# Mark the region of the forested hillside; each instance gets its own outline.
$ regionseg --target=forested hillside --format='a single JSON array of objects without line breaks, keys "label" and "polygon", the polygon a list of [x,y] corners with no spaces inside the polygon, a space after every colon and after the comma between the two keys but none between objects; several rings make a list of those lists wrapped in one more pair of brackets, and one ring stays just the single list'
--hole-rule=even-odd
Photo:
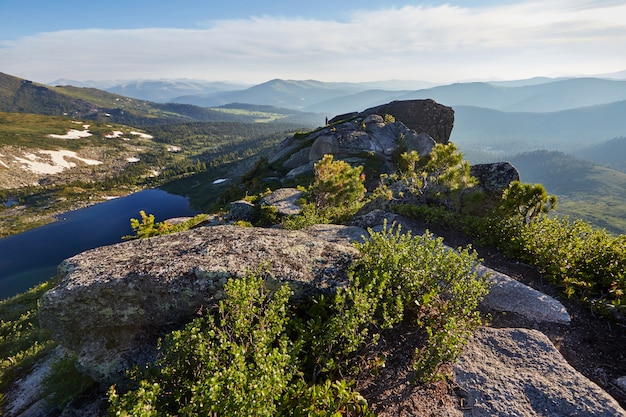
[{"label": "forested hillside", "polygon": [[578,157],[626,173],[626,137],[622,136],[600,143],[592,145],[574,152]]},{"label": "forested hillside", "polygon": [[559,198],[559,202],[556,212],[562,215],[568,215],[573,219],[583,219],[600,228],[604,228],[616,234],[626,234],[626,196],[624,192],[626,188],[626,174],[621,172],[592,163],[561,152],[551,151],[535,151],[514,156],[510,160],[520,172],[521,179],[526,182],[535,183],[542,183],[550,193],[556,194]]}]

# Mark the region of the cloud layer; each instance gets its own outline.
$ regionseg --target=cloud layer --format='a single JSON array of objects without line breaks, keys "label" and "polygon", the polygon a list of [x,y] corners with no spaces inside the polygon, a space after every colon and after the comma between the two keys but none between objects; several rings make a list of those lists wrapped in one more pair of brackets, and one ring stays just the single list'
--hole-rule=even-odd
[{"label": "cloud layer", "polygon": [[10,41],[0,41],[0,71],[37,81],[48,82],[56,79],[189,78],[259,82],[272,78],[315,79],[328,81],[406,79],[446,82],[476,78],[520,78],[538,75],[594,74],[626,70],[626,20],[626,4],[620,1],[528,1],[515,4],[473,8],[446,5],[435,7],[410,7],[357,11],[347,21],[292,19],[268,16],[214,22],[201,29],[146,28],[129,30],[91,29],[42,33]]}]

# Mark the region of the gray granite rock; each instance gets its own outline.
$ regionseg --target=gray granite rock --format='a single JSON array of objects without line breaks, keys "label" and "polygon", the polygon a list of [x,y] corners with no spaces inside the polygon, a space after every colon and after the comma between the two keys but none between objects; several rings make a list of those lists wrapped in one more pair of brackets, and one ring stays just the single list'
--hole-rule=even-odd
[{"label": "gray granite rock", "polygon": [[464,415],[468,417],[491,417],[582,416],[625,417],[626,413],[614,399],[598,386],[571,367],[546,336],[537,330],[509,328],[505,329],[481,328],[468,343],[454,368],[455,381],[459,386],[458,394],[462,399],[464,407]]},{"label": "gray granite rock", "polygon": [[532,321],[541,322],[549,322],[559,324],[570,324],[571,318],[565,307],[557,300],[552,297],[530,287],[503,274],[481,265],[477,269],[479,275],[488,275],[491,285],[489,294],[483,299],[481,303],[488,308],[502,312],[510,312],[518,314]]},{"label": "gray granite rock", "polygon": [[296,201],[302,196],[302,192],[295,188],[280,188],[263,197],[259,202],[259,206],[268,206],[275,207],[278,213],[285,216],[292,215],[298,215],[301,211],[301,207],[296,204]]}]

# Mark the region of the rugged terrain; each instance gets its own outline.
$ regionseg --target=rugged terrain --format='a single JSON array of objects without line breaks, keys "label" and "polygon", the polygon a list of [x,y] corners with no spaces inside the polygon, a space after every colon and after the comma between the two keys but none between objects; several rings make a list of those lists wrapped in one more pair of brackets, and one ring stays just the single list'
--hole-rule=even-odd
[{"label": "rugged terrain", "polygon": [[[155,338],[221,297],[220,289],[227,278],[270,259],[271,275],[278,281],[289,282],[303,289],[302,295],[343,285],[342,274],[351,257],[357,255],[347,242],[365,232],[344,234],[345,229],[328,226],[303,232],[291,232],[273,229],[249,229],[230,226],[207,226],[187,232],[96,249],[67,260],[60,270],[60,284],[41,298],[40,314],[43,326],[51,330],[55,340],[78,355],[78,369],[105,384],[121,380],[124,368],[151,360]],[[616,379],[626,374],[622,347],[626,341],[623,325],[600,318],[574,300],[563,299],[558,289],[544,282],[542,277],[534,268],[505,258],[493,248],[476,248],[487,266],[502,272],[547,294],[532,295],[538,302],[561,306],[556,297],[567,307],[566,319],[546,320],[520,312],[516,306],[502,307],[503,303],[483,302],[482,308],[491,328],[480,329],[457,363],[450,366],[453,378],[430,385],[410,384],[413,374],[409,367],[414,350],[424,337],[404,326],[384,334],[376,350],[387,358],[385,367],[377,374],[358,376],[356,385],[379,415],[546,415],[561,412],[568,414],[623,415],[624,411],[606,392],[624,405],[626,398]],[[407,140],[401,144],[426,154],[438,143],[446,143],[452,130],[453,110],[429,101],[414,103],[396,103],[332,119],[329,125],[307,135],[297,135],[282,142],[263,168],[264,174],[274,182],[311,174],[312,164],[327,152],[354,163],[377,161],[377,167],[391,168],[400,137]],[[467,246],[471,240],[462,233],[385,213],[403,224],[403,229],[421,235],[427,228],[444,238],[449,247]],[[13,405],[22,401],[34,416],[43,412],[35,394],[30,404],[14,389],[7,396],[13,415],[20,415]],[[83,411],[105,406],[94,399],[103,393],[96,389],[88,396],[70,406]],[[400,106],[398,121],[386,120],[387,109]],[[489,192],[494,176],[481,178],[480,187]],[[381,227],[378,220],[354,225]],[[402,108],[420,108],[403,115]],[[484,172],[501,172],[484,166]],[[504,187],[514,178],[507,176]],[[430,130],[421,127],[424,119]],[[238,220],[231,212],[230,221]],[[504,377],[504,371],[515,371]],[[272,176],[278,173],[288,178]]]}]

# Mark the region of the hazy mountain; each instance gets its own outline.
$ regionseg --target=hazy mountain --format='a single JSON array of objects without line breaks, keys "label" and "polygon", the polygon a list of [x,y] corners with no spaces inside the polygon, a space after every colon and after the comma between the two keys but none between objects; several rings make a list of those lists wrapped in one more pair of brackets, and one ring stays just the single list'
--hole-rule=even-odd
[{"label": "hazy mountain", "polygon": [[[187,104],[171,103],[159,103],[131,98],[89,87],[77,87],[69,85],[57,87],[52,87],[36,83],[6,74],[0,73],[0,111],[8,112],[31,113],[45,115],[68,116],[93,120],[108,121],[141,127],[161,124],[200,121],[221,122],[221,121],[250,123],[256,121],[260,116],[242,107],[242,111],[221,111]],[[303,126],[319,125],[323,124],[322,116],[296,112],[289,109],[271,108],[272,119],[283,122],[299,123]],[[256,109],[256,113],[262,112]]]},{"label": "hazy mountain", "polygon": [[231,103],[242,103],[260,105],[271,105],[279,107],[326,114],[330,116],[360,110],[394,100],[420,99],[431,98],[443,104],[454,107],[463,106],[474,106],[510,112],[550,112],[626,100],[626,79],[619,79],[619,72],[605,78],[556,78],[538,77],[521,80],[478,82],[463,82],[445,85],[440,85],[419,81],[394,80],[352,83],[348,82],[324,82],[312,80],[288,80],[276,79],[252,86],[197,80],[166,80],[97,81],[79,82],[68,80],[57,80],[55,84],[82,86],[95,86],[101,89],[128,97],[159,102],[172,102],[207,107],[215,107]]},{"label": "hazy mountain", "polygon": [[47,84],[54,86],[70,86],[94,88],[136,99],[158,102],[166,102],[177,96],[230,91],[244,89],[251,86],[240,83],[217,82],[202,80],[178,79],[127,80],[99,80],[79,81],[68,79],[59,79]]},{"label": "hazy mountain", "polygon": [[245,85],[232,83],[189,80],[138,80],[106,88],[106,91],[134,98],[158,102],[167,102],[172,100],[173,98],[185,95],[202,94],[206,94],[243,89],[247,87]]},{"label": "hazy mountain", "polygon": [[572,77],[551,78],[549,77],[533,77],[533,78],[518,80],[506,80],[488,81],[488,83],[499,86],[512,87],[520,87],[527,86],[544,84],[562,80],[571,79]]},{"label": "hazy mountain", "polygon": [[626,80],[613,80],[594,78],[575,78],[530,85],[509,87],[501,83],[497,84],[489,83],[470,83],[454,84],[411,92],[398,97],[399,100],[431,98],[443,104],[454,107],[461,106],[475,106],[511,112],[551,112],[613,102],[622,100],[626,100]]},{"label": "hazy mountain", "polygon": [[455,114],[455,125],[450,139],[458,144],[464,152],[482,150],[493,152],[495,159],[502,155],[539,149],[560,150],[571,152],[575,149],[582,148],[617,137],[626,135],[626,100],[612,103],[549,113],[502,112],[497,110],[468,106],[454,106]]},{"label": "hazy mountain", "polygon": [[330,115],[337,115],[355,111],[359,111],[396,100],[398,96],[407,93],[407,91],[392,91],[386,90],[374,89],[359,92],[339,97],[335,97],[310,105],[305,108],[306,111],[326,113]]},{"label": "hazy mountain", "polygon": [[363,90],[363,87],[353,83],[327,83],[311,80],[299,81],[275,79],[243,90],[178,97],[169,101],[187,103],[207,107],[213,107],[234,102],[252,104],[262,104],[294,109],[303,109],[314,103],[344,96]]},{"label": "hazy mountain", "polygon": [[577,157],[626,173],[626,135],[603,142],[592,145],[576,151],[574,153]]}]

